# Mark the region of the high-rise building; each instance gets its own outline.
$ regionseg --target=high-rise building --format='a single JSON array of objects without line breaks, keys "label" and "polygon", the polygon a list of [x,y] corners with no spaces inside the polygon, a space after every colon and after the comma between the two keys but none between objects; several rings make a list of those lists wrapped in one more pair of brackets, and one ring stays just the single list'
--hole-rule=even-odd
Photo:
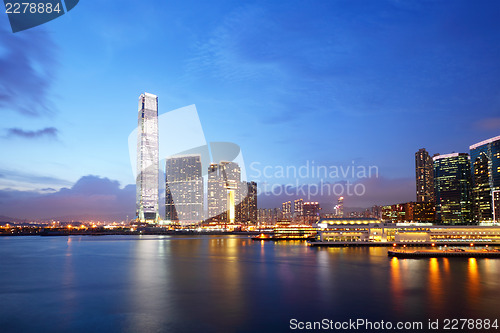
[{"label": "high-rise building", "polygon": [[139,100],[137,154],[136,202],[136,213],[138,221],[145,222],[154,223],[158,221],[159,178],[158,139],[158,100],[157,96],[148,93],[140,94]]},{"label": "high-rise building", "polygon": [[434,189],[433,160],[427,151],[423,148],[418,150],[415,154],[415,161],[416,183],[416,192],[417,202],[434,202]]},{"label": "high-rise building", "polygon": [[282,204],[282,217],[285,221],[286,220],[290,221],[292,217],[292,208],[291,201],[287,201]]},{"label": "high-rise building", "polygon": [[298,199],[294,201],[294,210],[293,214],[294,218],[294,221],[298,223],[303,223],[304,211],[304,203],[303,199]]},{"label": "high-rise building", "polygon": [[340,218],[344,216],[344,197],[342,196],[338,198],[337,204],[334,209],[334,211],[335,217]]},{"label": "high-rise building", "polygon": [[257,223],[257,182],[248,182],[242,181],[240,187],[241,191],[239,191],[240,197],[239,204],[236,205],[236,220],[240,222],[255,224]]},{"label": "high-rise building", "polygon": [[165,220],[179,222],[184,225],[191,224],[197,224],[203,220],[203,184],[201,155],[183,155],[167,158],[165,170],[166,178],[165,211]]},{"label": "high-rise building", "polygon": [[240,185],[241,171],[237,163],[224,161],[222,161],[218,164],[214,163],[210,164],[208,172],[207,191],[207,200],[209,220],[229,223],[234,223],[236,220],[236,206],[241,196],[242,190]]},{"label": "high-rise building", "polygon": [[319,220],[320,216],[320,206],[318,202],[305,202],[303,206],[304,208],[304,222],[308,224],[316,223]]},{"label": "high-rise building", "polygon": [[467,224],[471,223],[471,208],[470,189],[471,185],[470,162],[470,156],[466,153],[452,153],[433,157],[434,163],[435,206],[436,212],[436,222],[443,224]]},{"label": "high-rise building", "polygon": [[500,190],[497,190],[493,191],[493,218],[494,222],[500,222]]},{"label": "high-rise building", "polygon": [[473,219],[478,222],[490,221],[494,219],[493,192],[500,190],[500,136],[498,136],[470,146],[472,184]]}]

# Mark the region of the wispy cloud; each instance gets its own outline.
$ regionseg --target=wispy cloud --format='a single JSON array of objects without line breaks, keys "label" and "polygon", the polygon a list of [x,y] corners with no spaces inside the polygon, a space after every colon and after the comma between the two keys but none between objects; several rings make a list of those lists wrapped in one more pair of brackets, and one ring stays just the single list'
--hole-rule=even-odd
[{"label": "wispy cloud", "polygon": [[14,111],[27,116],[37,116],[50,114],[54,112],[54,107],[51,101],[50,90],[57,67],[55,53],[56,45],[42,27],[16,34],[11,33],[5,23],[0,23],[0,112]]},{"label": "wispy cloud", "polygon": [[46,138],[57,139],[58,131],[56,128],[52,127],[48,127],[46,128],[34,131],[19,129],[21,128],[11,128],[7,129],[7,133],[6,138],[10,138],[19,137],[29,139]]},{"label": "wispy cloud", "polygon": [[499,130],[500,128],[500,117],[495,117],[491,118],[488,118],[482,119],[478,121],[475,123],[475,127],[481,130]]},{"label": "wispy cloud", "polygon": [[0,177],[4,181],[8,180],[9,181],[22,183],[33,184],[59,186],[67,186],[72,184],[70,181],[56,177],[48,176],[26,173],[21,171],[17,171],[4,169],[0,169]]}]

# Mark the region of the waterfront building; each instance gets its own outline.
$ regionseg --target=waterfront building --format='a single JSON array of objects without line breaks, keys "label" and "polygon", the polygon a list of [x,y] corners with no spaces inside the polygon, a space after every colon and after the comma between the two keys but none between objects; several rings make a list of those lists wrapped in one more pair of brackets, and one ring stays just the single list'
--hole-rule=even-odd
[{"label": "waterfront building", "polygon": [[201,155],[183,155],[167,158],[165,170],[166,177],[165,210],[165,220],[181,223],[183,225],[195,224],[200,223],[203,219],[203,184]]},{"label": "waterfront building", "polygon": [[158,128],[158,99],[156,95],[145,93],[140,95],[139,99],[138,116],[137,164],[136,193],[136,217],[141,222],[156,223],[159,217],[158,212],[159,187]]},{"label": "waterfront building", "polygon": [[477,222],[483,222],[492,221],[494,217],[498,220],[499,216],[494,214],[493,197],[493,192],[500,190],[500,135],[491,139],[485,140],[470,146],[472,184],[473,219]]},{"label": "waterfront building", "polygon": [[417,202],[434,202],[434,183],[433,162],[432,158],[426,150],[423,148],[415,153],[415,161],[416,183],[416,194]]},{"label": "waterfront building", "polygon": [[471,224],[471,206],[470,189],[471,185],[470,162],[470,156],[466,153],[454,153],[450,154],[433,156],[434,173],[436,221],[441,224]]},{"label": "waterfront building", "polygon": [[313,225],[318,228],[318,241],[334,244],[340,242],[365,242],[371,244],[381,243],[418,244],[426,245],[453,244],[457,245],[486,244],[500,244],[500,228],[493,226],[433,225],[430,223],[385,223],[373,218],[323,218],[318,223]]}]

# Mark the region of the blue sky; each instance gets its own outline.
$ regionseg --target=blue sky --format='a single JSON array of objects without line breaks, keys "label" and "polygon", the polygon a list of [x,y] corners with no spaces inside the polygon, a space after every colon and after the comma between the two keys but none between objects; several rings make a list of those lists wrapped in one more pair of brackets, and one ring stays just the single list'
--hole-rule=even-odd
[{"label": "blue sky", "polygon": [[[42,200],[59,196],[61,188],[67,188],[93,202],[89,196],[101,194],[99,179],[112,197],[134,182],[128,154],[127,137],[137,124],[137,96],[145,91],[158,95],[160,114],[195,103],[208,142],[225,141],[240,144],[247,165],[255,161],[265,165],[301,166],[309,160],[321,165],[377,165],[380,179],[372,180],[363,199],[353,198],[351,206],[414,201],[414,152],[423,147],[433,153],[468,152],[468,145],[500,134],[500,3],[493,1],[212,1],[81,1],[72,11],[42,26],[14,34],[9,31],[7,15],[0,15],[0,111],[3,120],[0,130],[0,215],[13,215],[14,201],[35,217],[39,207],[22,198]],[[82,194],[74,189],[76,183],[91,180],[95,193]],[[261,205],[273,206],[282,199],[276,199]]]}]

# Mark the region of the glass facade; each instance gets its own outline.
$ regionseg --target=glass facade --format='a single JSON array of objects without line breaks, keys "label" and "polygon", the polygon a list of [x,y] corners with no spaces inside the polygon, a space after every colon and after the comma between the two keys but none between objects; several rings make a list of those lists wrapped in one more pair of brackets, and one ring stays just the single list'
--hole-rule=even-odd
[{"label": "glass facade", "polygon": [[[471,165],[473,178],[472,179],[474,214],[474,220],[479,222],[486,221],[490,221],[494,218],[493,205],[493,192],[500,190],[500,136],[498,136],[470,146]],[[500,221],[499,216],[495,215],[496,221]]]},{"label": "glass facade", "polygon": [[441,224],[471,224],[471,204],[470,191],[471,184],[470,161],[469,155],[465,153],[454,153],[452,154],[440,155],[433,157],[434,171],[436,221]]},{"label": "glass facade", "polygon": [[158,144],[158,100],[157,96],[148,93],[140,94],[139,101],[138,124],[137,157],[136,199],[136,214],[138,219],[142,222],[158,222],[159,173]]},{"label": "glass facade", "polygon": [[237,216],[236,208],[240,201],[248,194],[248,187],[241,187],[241,170],[237,163],[222,161],[218,164],[213,163],[209,166],[208,175],[207,194],[208,218],[213,221],[232,223],[236,222]]},{"label": "glass facade", "polygon": [[416,183],[416,194],[417,202],[434,202],[434,192],[433,169],[433,161],[427,151],[423,148],[415,153],[415,161]]},{"label": "glass facade", "polygon": [[174,221],[184,225],[195,224],[200,223],[203,219],[203,184],[201,155],[184,155],[182,156],[177,156],[166,159],[166,166],[165,171],[166,177],[165,216],[165,220]]}]

